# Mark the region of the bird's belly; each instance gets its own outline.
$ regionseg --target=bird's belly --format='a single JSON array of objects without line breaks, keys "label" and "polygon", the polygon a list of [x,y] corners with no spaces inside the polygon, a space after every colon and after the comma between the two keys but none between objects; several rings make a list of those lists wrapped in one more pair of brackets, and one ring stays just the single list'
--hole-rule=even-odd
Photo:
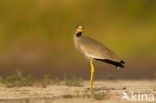
[{"label": "bird's belly", "polygon": [[88,58],[93,58],[104,59],[101,54],[102,53],[89,52],[85,52],[85,54],[84,55]]}]

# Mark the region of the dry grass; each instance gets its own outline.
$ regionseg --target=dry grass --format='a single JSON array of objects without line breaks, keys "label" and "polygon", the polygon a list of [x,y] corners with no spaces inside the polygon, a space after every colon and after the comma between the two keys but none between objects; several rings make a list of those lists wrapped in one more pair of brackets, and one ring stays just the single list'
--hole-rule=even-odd
[{"label": "dry grass", "polygon": [[1,77],[1,78],[0,82],[6,86],[7,87],[16,87],[29,86],[33,86],[35,81],[33,77],[32,79],[32,76],[28,75],[29,76],[24,76],[22,71],[17,71],[16,73],[5,77]]},{"label": "dry grass", "polygon": [[83,86],[83,79],[75,76],[70,77],[72,78],[64,78],[65,85],[70,86],[75,86],[79,87]]},{"label": "dry grass", "polygon": [[30,75],[24,75],[22,71],[18,70],[17,72],[16,70],[16,73],[3,77],[0,77],[0,84],[4,85],[5,86],[10,88],[13,87],[21,87],[32,86],[43,87],[47,87],[49,85],[61,85],[74,86],[79,87],[83,86],[83,79],[75,76],[69,77],[71,78],[64,77],[64,79],[62,79],[49,75],[44,75],[43,78],[37,79]]}]

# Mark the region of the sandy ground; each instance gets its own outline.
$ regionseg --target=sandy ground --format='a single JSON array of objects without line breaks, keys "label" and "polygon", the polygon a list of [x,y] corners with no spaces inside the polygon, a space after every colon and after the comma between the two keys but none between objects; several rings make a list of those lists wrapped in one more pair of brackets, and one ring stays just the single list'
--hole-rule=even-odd
[{"label": "sandy ground", "polygon": [[[88,82],[84,82],[84,85],[81,87],[70,86],[62,85],[50,85],[44,88],[42,87],[22,87],[18,88],[18,87],[11,88],[7,88],[1,84],[0,89],[0,103],[156,103],[156,80],[149,81],[147,80],[123,80],[125,81],[119,80],[112,80],[110,81],[95,81],[94,84],[94,94],[90,96],[90,93],[88,89]],[[120,99],[124,96],[123,91],[131,98],[131,100],[124,99],[122,100]],[[136,100],[132,100],[131,95],[133,91]],[[147,97],[142,97],[143,99],[141,102],[141,96],[143,96],[143,95]],[[153,101],[149,101],[149,99],[151,100],[151,97],[153,99],[154,97],[154,101]]]}]

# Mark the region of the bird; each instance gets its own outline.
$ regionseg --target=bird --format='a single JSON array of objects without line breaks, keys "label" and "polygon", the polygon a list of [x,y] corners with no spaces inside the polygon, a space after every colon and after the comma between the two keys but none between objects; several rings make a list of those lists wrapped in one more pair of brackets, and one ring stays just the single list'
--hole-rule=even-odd
[{"label": "bird", "polygon": [[76,29],[74,35],[74,40],[75,48],[89,60],[90,64],[90,69],[91,67],[90,74],[90,78],[89,85],[90,85],[89,89],[92,94],[93,88],[94,74],[95,70],[93,62],[95,59],[95,61],[99,61],[107,63],[113,65],[118,69],[124,68],[124,66],[125,62],[119,57],[111,50],[103,45],[103,44],[98,41],[83,34],[83,31],[84,29],[82,25],[78,25],[77,27],[76,25]]}]

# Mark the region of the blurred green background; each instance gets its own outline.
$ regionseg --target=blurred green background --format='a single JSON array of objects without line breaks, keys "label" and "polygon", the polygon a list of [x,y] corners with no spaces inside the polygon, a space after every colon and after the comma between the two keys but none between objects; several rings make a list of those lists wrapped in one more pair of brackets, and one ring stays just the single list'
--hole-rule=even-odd
[{"label": "blurred green background", "polygon": [[156,1],[154,0],[76,0],[9,0],[0,0],[0,72],[1,75],[7,75],[19,69],[23,70],[26,73],[31,74],[35,76],[41,76],[48,73],[60,77],[64,75],[78,75],[88,79],[89,75],[89,65],[88,61],[81,56],[77,52],[74,47],[73,40],[73,35],[75,30],[75,26],[80,24],[84,26],[84,33],[89,36],[96,39],[101,42],[112,50],[126,61],[126,69],[124,70],[118,71],[113,67],[103,63],[96,62],[95,64],[97,73],[96,78],[102,79],[111,77],[120,78],[124,78],[133,79],[140,78],[151,79],[156,78],[156,66],[155,62],[156,58]]}]

